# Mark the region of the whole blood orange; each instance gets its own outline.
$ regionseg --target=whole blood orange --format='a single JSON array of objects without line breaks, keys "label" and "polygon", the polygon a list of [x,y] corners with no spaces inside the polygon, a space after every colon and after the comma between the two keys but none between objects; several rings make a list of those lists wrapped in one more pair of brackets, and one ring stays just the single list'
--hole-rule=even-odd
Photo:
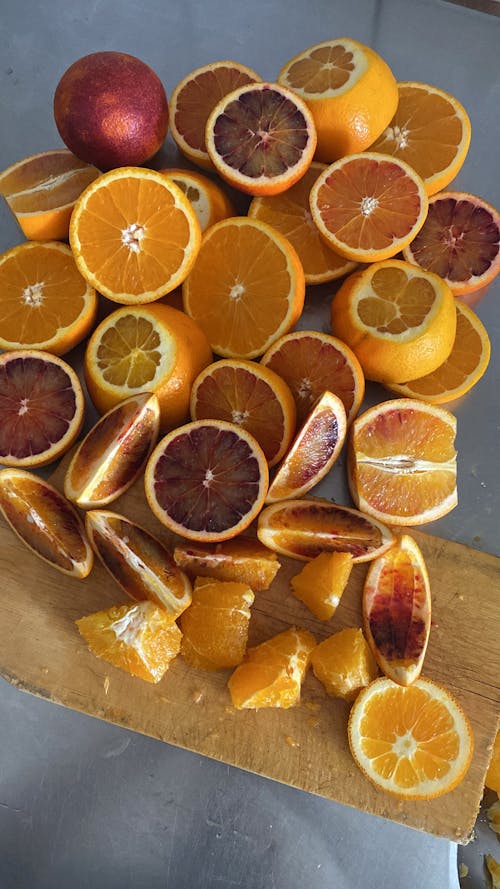
[{"label": "whole blood orange", "polygon": [[54,117],[60,135],[67,147],[79,158],[105,170],[120,166],[142,164],[158,151],[166,136],[169,116],[167,96],[159,78],[149,66],[134,56],[119,52],[97,52],[85,56],[74,62],[61,77],[54,94]]}]

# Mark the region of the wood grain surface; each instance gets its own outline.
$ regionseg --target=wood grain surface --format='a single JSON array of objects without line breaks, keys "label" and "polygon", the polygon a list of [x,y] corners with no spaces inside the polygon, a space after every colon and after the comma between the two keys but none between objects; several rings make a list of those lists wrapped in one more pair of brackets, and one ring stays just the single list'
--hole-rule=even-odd
[{"label": "wood grain surface", "polygon": [[[230,672],[206,673],[192,669],[179,656],[158,686],[133,678],[89,653],[73,622],[81,616],[125,601],[125,595],[98,563],[84,582],[69,578],[37,559],[0,519],[0,568],[2,605],[0,627],[0,672],[10,683],[48,700],[359,809],[459,842],[467,842],[473,829],[500,709],[500,559],[418,531],[411,531],[424,553],[430,575],[433,605],[433,624],[423,674],[447,687],[463,705],[473,726],[475,742],[473,762],[462,784],[452,792],[433,801],[400,801],[375,789],[358,769],[349,752],[346,730],[349,705],[328,697],[310,670],[305,682],[300,705],[289,710],[236,711],[232,707],[226,684]],[[367,565],[356,565],[335,616],[328,622],[317,621],[290,593],[289,578],[301,569],[302,563],[281,558],[282,566],[270,590],[256,593],[250,628],[250,644],[257,643],[291,625],[308,627],[319,641],[343,627],[361,625],[361,592]],[[150,514],[140,481],[110,508],[148,527],[168,544],[174,541]],[[51,479],[60,488],[66,460]]]}]

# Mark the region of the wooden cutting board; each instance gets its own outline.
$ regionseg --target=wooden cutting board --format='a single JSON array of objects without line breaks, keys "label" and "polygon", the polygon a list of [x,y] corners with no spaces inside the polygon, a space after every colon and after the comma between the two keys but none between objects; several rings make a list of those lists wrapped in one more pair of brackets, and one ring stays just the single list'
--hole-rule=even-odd
[{"label": "wooden cutting board", "polygon": [[[30,554],[0,518],[0,573],[1,579],[0,672],[11,684],[51,701],[322,796],[451,840],[467,843],[476,818],[500,708],[500,559],[454,543],[412,530],[426,558],[431,581],[433,604],[433,625],[423,673],[446,686],[464,706],[474,729],[475,751],[469,772],[457,790],[429,802],[404,802],[376,790],[356,767],[348,749],[346,730],[349,707],[344,702],[329,698],[311,672],[304,683],[301,704],[290,710],[237,711],[232,708],[226,683],[230,672],[206,673],[189,668],[179,656],[161,682],[155,686],[131,677],[90,654],[73,623],[78,617],[123,601],[126,597],[98,563],[84,582],[68,578]],[[367,566],[356,565],[335,617],[327,623],[316,620],[290,593],[289,579],[303,564],[282,558],[282,566],[270,590],[255,594],[249,641],[253,645],[291,625],[304,625],[320,640],[343,627],[361,625],[360,595]],[[143,524],[168,543],[172,540],[149,512],[140,482],[110,507]],[[51,480],[60,487],[64,462]]]}]

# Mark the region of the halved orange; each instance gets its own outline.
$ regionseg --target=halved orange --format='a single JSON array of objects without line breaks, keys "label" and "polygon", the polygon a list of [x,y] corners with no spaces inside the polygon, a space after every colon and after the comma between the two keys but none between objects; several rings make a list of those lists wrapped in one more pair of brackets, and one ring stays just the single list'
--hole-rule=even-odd
[{"label": "halved orange", "polygon": [[78,376],[70,365],[62,359],[46,352],[34,350],[19,350],[0,354],[0,464],[16,467],[38,467],[54,461],[69,449],[79,434],[84,418],[84,395]]},{"label": "halved orange", "polygon": [[352,427],[349,445],[348,480],[352,497],[359,509],[378,520],[397,525],[416,525],[436,520],[451,511],[457,504],[455,435],[456,431],[456,417],[445,409],[413,399],[403,398],[387,401],[370,408],[357,418]]},{"label": "halved orange", "polygon": [[181,652],[187,663],[199,669],[211,671],[233,667],[241,663],[246,649],[251,612],[250,608],[254,601],[254,595],[247,583],[223,581],[212,578],[201,578],[196,581],[190,606],[181,617],[180,623],[183,635]]},{"label": "halved orange", "polygon": [[0,173],[0,191],[17,220],[26,238],[37,240],[64,240],[68,238],[70,219],[75,202],[85,187],[99,175],[99,169],[80,160],[67,149],[55,149],[27,157],[9,166]]},{"label": "halved orange", "polygon": [[450,791],[461,782],[469,767],[473,750],[473,736],[469,721],[462,708],[447,690],[428,679],[420,678],[410,686],[402,687],[385,677],[376,680],[360,693],[351,710],[348,728],[348,735],[351,752],[357,764],[367,777],[377,788],[404,799],[432,799]]},{"label": "halved orange", "polygon": [[409,262],[440,275],[448,284],[455,296],[464,296],[488,286],[500,272],[500,214],[494,207],[481,198],[467,193],[449,191],[434,195],[429,201],[428,215],[422,228],[405,247],[404,256]]},{"label": "halved orange", "polygon": [[374,152],[365,152],[344,157],[330,166],[318,177],[310,192],[310,203],[313,220],[329,246],[346,259],[358,262],[375,262],[393,257],[414,239],[424,224],[427,214],[428,200],[423,181],[409,165],[400,159]]},{"label": "halved orange", "polygon": [[295,93],[276,83],[255,83],[238,87],[220,100],[208,117],[205,133],[206,145],[212,163],[222,178],[235,188],[252,195],[272,195],[285,191],[302,177],[312,162],[316,146],[316,131],[312,115],[304,102]]},{"label": "halved orange", "polygon": [[28,471],[16,468],[0,470],[0,511],[12,529],[23,543],[37,556],[53,567],[70,576],[80,579],[87,577],[93,567],[93,554],[88,542],[79,516],[74,508],[57,489],[44,480]]},{"label": "halved orange", "polygon": [[59,355],[63,355],[77,345],[88,333],[95,321],[97,309],[97,296],[95,291],[82,277],[77,268],[69,247],[57,241],[24,243],[7,251],[0,256],[0,349],[7,350],[23,348],[40,349]]},{"label": "halved orange", "polygon": [[223,97],[239,86],[261,80],[258,74],[246,66],[234,61],[223,60],[210,63],[193,70],[178,83],[171,94],[169,105],[171,134],[181,152],[192,162],[208,170],[214,169],[206,148],[205,135],[206,122],[212,110]]},{"label": "halved orange", "polygon": [[175,184],[179,186],[191,203],[196,214],[202,232],[220,220],[236,215],[235,209],[229,198],[220,186],[212,179],[207,176],[195,171],[176,168],[164,168],[159,171],[168,176]]},{"label": "halved orange", "polygon": [[281,566],[276,554],[263,545],[258,540],[240,535],[234,539],[214,544],[187,542],[178,544],[174,550],[174,560],[191,577],[207,576],[217,580],[234,581],[248,584],[254,592],[268,589]]},{"label": "halved orange", "polygon": [[207,419],[189,423],[170,432],[159,443],[148,461],[145,474],[145,489],[148,502],[154,514],[168,528],[186,538],[198,541],[219,541],[234,537],[246,528],[258,514],[264,502],[268,486],[268,468],[265,455],[255,439],[242,428],[224,421]]},{"label": "halved orange", "polygon": [[286,237],[296,250],[303,267],[307,285],[323,283],[334,280],[350,272],[355,268],[355,264],[342,258],[326,245],[312,219],[309,202],[309,196],[312,186],[320,174],[326,169],[325,165],[313,162],[298,182],[281,194],[264,197],[254,197],[248,210],[248,215],[252,218],[258,219],[271,225]]},{"label": "halved orange", "polygon": [[203,234],[202,244],[194,267],[183,286],[184,309],[202,327],[216,355],[233,358],[254,358],[262,355],[269,346],[293,327],[302,312],[305,293],[304,273],[299,259],[292,245],[277,231],[265,223],[245,217],[236,217],[219,222]]},{"label": "halved orange", "polygon": [[384,131],[371,147],[373,151],[379,152],[404,159],[422,177],[428,196],[445,188],[458,173],[463,165],[470,144],[471,132],[470,120],[464,107],[450,94],[434,86],[419,82],[401,82],[397,84],[399,100],[394,116]]},{"label": "halved orange", "polygon": [[357,414],[363,399],[365,390],[365,382],[361,365],[352,350],[339,339],[323,332],[304,330],[300,330],[281,336],[262,356],[261,363],[273,370],[287,383],[295,399],[298,421],[303,422],[318,398],[326,389],[337,395],[344,404],[348,425]]},{"label": "halved orange", "polygon": [[406,382],[436,370],[449,357],[455,339],[456,325],[455,299],[448,285],[437,275],[424,271],[409,263],[393,259],[372,264],[360,272],[356,272],[344,281],[332,302],[331,311],[333,332],[350,347],[356,355],[367,379],[388,383]]},{"label": "halved orange", "polygon": [[330,162],[340,157],[367,149],[387,126],[397,107],[398,95],[396,81],[386,62],[371,48],[349,38],[341,37],[313,45],[289,60],[281,70],[278,77],[279,82],[296,92],[307,104],[313,115],[318,134],[317,159],[323,161]]},{"label": "halved orange", "polygon": [[340,698],[350,702],[355,700],[361,690],[370,684],[378,675],[377,666],[361,628],[349,627],[335,633],[320,643],[313,651],[311,657],[311,662],[314,674],[323,685],[326,691],[330,696]]},{"label": "halved orange", "polygon": [[154,301],[175,289],[185,278],[192,267],[199,249],[201,234],[196,214],[190,202],[181,189],[170,179],[159,172],[139,167],[121,167],[104,174],[89,185],[77,201],[71,219],[69,238],[76,263],[83,277],[94,287],[112,301],[124,304],[142,304]]},{"label": "halved orange", "polygon": [[192,420],[199,420],[209,418],[226,420],[244,428],[254,436],[262,448],[271,468],[284,456],[289,447],[295,430],[296,410],[292,393],[286,383],[273,371],[264,366],[248,360],[223,359],[209,365],[198,375],[192,386],[190,402]]},{"label": "halved orange", "polygon": [[366,636],[376,661],[384,674],[398,684],[406,686],[415,681],[421,673],[429,637],[431,622],[431,594],[428,574],[423,554],[412,537],[404,534],[397,538],[396,543],[388,552],[378,557],[370,564],[363,588],[363,617]]},{"label": "halved orange", "polygon": [[191,603],[191,584],[186,574],[178,567],[168,549],[155,537],[144,528],[121,515],[110,511],[98,509],[88,511],[85,516],[85,525],[88,537],[95,552],[108,572],[131,599],[138,601],[147,600],[152,601],[166,610],[172,619],[176,619]]},{"label": "halved orange", "polygon": [[440,404],[459,398],[469,391],[482,377],[489,365],[491,346],[486,329],[476,314],[459,299],[455,299],[455,306],[457,319],[455,340],[450,354],[444,363],[433,372],[407,383],[388,385],[391,391],[403,396],[412,397],[429,403]]},{"label": "halved orange", "polygon": [[323,552],[346,552],[352,555],[354,563],[370,561],[390,548],[394,542],[394,536],[391,530],[376,520],[354,509],[338,505],[326,500],[304,498],[277,503],[265,507],[259,515],[257,533],[259,540],[268,548],[291,558],[306,561],[313,559]]},{"label": "halved orange", "polygon": [[287,499],[297,498],[304,495],[323,479],[332,468],[339,455],[344,443],[347,428],[345,408],[339,397],[326,390],[318,400],[298,432],[289,450],[280,465],[269,487],[265,503],[272,503]]},{"label": "halved orange", "polygon": [[305,604],[315,616],[322,620],[329,620],[334,614],[347,585],[351,572],[353,561],[352,554],[345,552],[329,552],[325,551],[306,563],[300,572],[292,577],[290,582],[293,595]]}]

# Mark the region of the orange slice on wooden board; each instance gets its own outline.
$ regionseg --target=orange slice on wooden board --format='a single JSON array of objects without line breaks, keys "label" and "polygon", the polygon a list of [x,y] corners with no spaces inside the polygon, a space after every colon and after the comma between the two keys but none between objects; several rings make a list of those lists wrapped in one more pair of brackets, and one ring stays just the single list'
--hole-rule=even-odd
[{"label": "orange slice on wooden board", "polygon": [[390,383],[406,382],[436,370],[449,356],[454,344],[456,329],[456,310],[453,295],[447,284],[435,274],[422,271],[408,263],[396,259],[372,264],[360,272],[356,272],[344,281],[332,302],[331,309],[332,328],[335,334],[346,343],[356,355],[367,379]]},{"label": "orange slice on wooden board", "polygon": [[163,430],[178,425],[188,418],[191,386],[198,373],[214,359],[207,338],[197,323],[181,311],[163,303],[156,303],[151,305],[123,307],[109,314],[95,329],[87,344],[84,362],[85,380],[90,397],[99,413],[105,413],[125,399],[146,392],[155,392],[160,405],[160,425]]},{"label": "orange slice on wooden board", "polygon": [[455,340],[450,354],[444,363],[433,372],[407,383],[387,385],[391,391],[399,395],[415,398],[433,404],[442,404],[458,398],[467,393],[483,376],[489,364],[491,348],[487,331],[477,315],[459,299],[455,299],[455,306],[457,319]]},{"label": "orange slice on wooden board", "polygon": [[404,257],[410,262],[441,276],[448,284],[455,296],[465,296],[489,285],[500,272],[500,214],[496,209],[481,198],[467,193],[449,191],[435,195],[430,199],[428,215],[420,232],[405,246]]},{"label": "orange slice on wooden board", "polygon": [[250,195],[273,195],[287,190],[303,176],[312,162],[316,146],[316,130],[312,116],[307,106],[297,94],[276,83],[255,83],[238,87],[219,101],[208,118],[205,133],[206,146],[213,165],[221,177],[232,186]]},{"label": "orange slice on wooden board", "polygon": [[193,70],[177,84],[171,94],[169,105],[171,134],[179,149],[189,160],[207,170],[212,170],[213,166],[206,148],[205,135],[206,122],[213,109],[223,97],[238,87],[248,83],[258,82],[262,79],[251,69],[235,61],[225,60],[210,63]]},{"label": "orange slice on wooden board", "polygon": [[117,606],[83,617],[76,621],[78,629],[93,654],[132,675],[153,683],[159,682],[180,650],[181,632],[172,618],[164,609],[149,600],[140,603]]},{"label": "orange slice on wooden board", "polygon": [[357,262],[375,262],[393,257],[414,239],[424,224],[427,215],[428,201],[423,182],[416,172],[402,160],[373,152],[366,152],[341,158],[323,172],[311,189],[310,202],[312,217],[326,243],[344,258]]},{"label": "orange slice on wooden board", "polygon": [[209,365],[198,375],[192,386],[190,402],[191,416],[193,420],[208,419],[221,419],[243,427],[255,437],[262,448],[270,467],[280,461],[290,446],[295,431],[296,413],[294,398],[287,384],[271,369],[249,360],[223,359]]},{"label": "orange slice on wooden board", "polygon": [[330,162],[340,157],[367,149],[386,127],[395,112],[398,101],[398,92],[395,79],[389,67],[379,55],[369,47],[349,38],[342,37],[313,45],[289,60],[281,70],[278,77],[279,82],[296,92],[307,104],[313,116],[318,134],[317,160]]},{"label": "orange slice on wooden board", "polygon": [[76,511],[56,488],[27,470],[9,468],[0,471],[0,511],[12,529],[23,543],[37,556],[53,567],[72,577],[83,580],[90,572],[93,565],[93,554],[85,535],[82,523]]},{"label": "orange slice on wooden board", "polygon": [[234,537],[246,528],[258,514],[264,502],[268,486],[268,468],[264,453],[254,438],[241,427],[219,420],[200,420],[182,426],[167,434],[159,443],[149,459],[145,474],[145,491],[151,509],[160,522],[172,531],[190,540],[216,542]]},{"label": "orange slice on wooden board", "polygon": [[306,563],[300,572],[292,577],[290,582],[293,595],[305,604],[316,617],[322,620],[328,620],[334,615],[349,579],[353,563],[352,554],[344,552],[323,552],[310,561]]},{"label": "orange slice on wooden board", "polygon": [[254,197],[248,210],[249,217],[257,219],[271,225],[285,236],[296,250],[304,270],[306,285],[325,283],[339,278],[354,270],[355,264],[341,257],[326,245],[312,219],[309,202],[310,191],[318,176],[326,169],[325,165],[313,162],[298,182],[281,194],[264,197]]},{"label": "orange slice on wooden board", "polygon": [[183,191],[170,179],[159,172],[139,167],[121,167],[104,174],[89,185],[77,201],[71,219],[69,238],[76,263],[83,277],[101,293],[114,302],[131,305],[148,303],[156,300],[175,289],[187,276],[193,265],[200,245],[201,231],[194,209]]},{"label": "orange slice on wooden board", "polygon": [[462,168],[470,144],[471,132],[470,120],[463,106],[450,94],[434,86],[419,82],[399,82],[398,87],[398,104],[394,116],[384,131],[371,147],[373,151],[379,152],[403,159],[421,176],[428,195],[432,195],[446,187]]},{"label": "orange slice on wooden board", "polygon": [[34,350],[18,350],[0,354],[0,464],[16,467],[37,467],[50,463],[63,455],[75,441],[83,423],[85,402],[82,388],[77,375],[71,366],[62,359],[46,352]]},{"label": "orange slice on wooden board", "polygon": [[87,185],[100,175],[97,168],[80,160],[67,149],[56,149],[29,156],[9,166],[0,173],[0,191],[14,215],[26,238],[34,240],[64,240],[68,239],[70,219],[75,202]]},{"label": "orange slice on wooden board", "polygon": [[254,592],[268,589],[281,566],[276,554],[255,539],[239,535],[236,539],[213,544],[188,542],[179,544],[174,548],[174,558],[179,567],[191,577],[207,576],[217,580],[234,581],[248,584]]},{"label": "orange slice on wooden board", "polygon": [[194,267],[183,286],[183,299],[185,311],[200,325],[217,355],[232,358],[257,358],[281,336],[289,331],[299,319],[304,305],[305,285],[303,269],[295,250],[281,234],[265,223],[245,217],[235,217],[218,223],[206,232]]},{"label": "orange slice on wooden board", "polygon": [[314,674],[323,685],[326,691],[330,696],[340,698],[350,702],[355,700],[361,690],[367,686],[379,675],[376,663],[361,629],[350,627],[342,630],[332,635],[320,643],[313,651],[311,657],[311,662]]},{"label": "orange slice on wooden board", "polygon": [[95,291],[82,277],[77,268],[69,246],[56,241],[24,243],[7,251],[0,256],[0,349],[7,350],[24,348],[45,350],[58,355],[62,355],[74,348],[89,332],[95,321],[97,310],[97,296]]},{"label": "orange slice on wooden board", "polygon": [[96,423],[78,446],[66,471],[64,482],[64,493],[67,498],[83,509],[107,505],[129,489],[141,472],[157,440],[159,430],[160,410],[158,400],[154,394],[146,393],[125,400],[110,411]]},{"label": "orange slice on wooden board", "polygon": [[85,514],[85,525],[88,537],[94,551],[107,571],[130,598],[137,601],[149,600],[164,608],[174,620],[190,605],[192,588],[188,576],[178,567],[168,549],[155,537],[142,527],[119,514],[105,510],[91,510]]},{"label": "orange slice on wooden board", "polygon": [[369,561],[390,548],[394,541],[394,535],[389,529],[376,520],[353,509],[335,504],[326,500],[303,498],[270,505],[263,509],[259,516],[257,534],[260,541],[270,549],[289,557],[303,561],[308,561],[315,558],[322,552],[346,552],[352,555],[354,563]]},{"label": "orange slice on wooden board", "polygon": [[429,637],[431,622],[431,597],[429,579],[424,557],[412,537],[402,534],[391,549],[370,564],[363,588],[363,614],[365,633],[376,661],[384,674],[398,684],[406,686],[415,681],[421,673]]},{"label": "orange slice on wooden board", "polygon": [[182,655],[189,665],[204,670],[211,671],[233,667],[241,663],[245,654],[251,613],[250,608],[254,601],[254,594],[248,585],[238,582],[221,581],[211,578],[199,578],[195,583],[191,606],[181,615],[180,623],[183,635],[181,650]]},{"label": "orange slice on wooden board", "polygon": [[363,399],[365,390],[365,381],[361,365],[351,349],[337,338],[323,332],[302,330],[292,332],[281,337],[262,355],[261,363],[273,370],[287,383],[295,400],[298,421],[303,422],[317,400],[325,390],[329,390],[341,399],[346,411],[348,425],[357,414]]},{"label": "orange slice on wooden board", "polygon": [[312,634],[303,628],[291,628],[248,650],[244,661],[234,672],[230,678],[228,684],[232,702],[237,709],[259,709],[265,707],[277,707],[285,709],[296,705],[300,699],[301,685],[308,667],[311,655],[316,643]]},{"label": "orange slice on wooden board", "polygon": [[202,232],[215,223],[229,217],[236,215],[235,209],[229,198],[220,186],[212,179],[198,172],[177,168],[163,168],[160,172],[169,177],[182,190],[193,206]]},{"label": "orange slice on wooden board", "polygon": [[388,401],[374,406],[357,418],[352,427],[349,445],[348,480],[352,497],[359,509],[378,520],[395,525],[417,525],[436,520],[451,511],[457,504],[455,435],[456,431],[456,417],[445,409],[416,400],[403,398]]},{"label": "orange slice on wooden board", "polygon": [[388,678],[377,679],[359,694],[351,710],[348,728],[349,745],[354,759],[367,778],[379,789],[404,799],[431,799],[450,792],[461,782],[469,767],[473,750],[473,738],[471,726],[462,708],[449,692],[430,680],[421,677],[409,687],[401,687]]},{"label": "orange slice on wooden board", "polygon": [[300,497],[309,491],[325,477],[332,468],[340,453],[344,443],[347,427],[345,409],[339,397],[327,391],[321,396],[304,422],[285,457],[279,466],[270,486],[265,503],[270,503]]}]

